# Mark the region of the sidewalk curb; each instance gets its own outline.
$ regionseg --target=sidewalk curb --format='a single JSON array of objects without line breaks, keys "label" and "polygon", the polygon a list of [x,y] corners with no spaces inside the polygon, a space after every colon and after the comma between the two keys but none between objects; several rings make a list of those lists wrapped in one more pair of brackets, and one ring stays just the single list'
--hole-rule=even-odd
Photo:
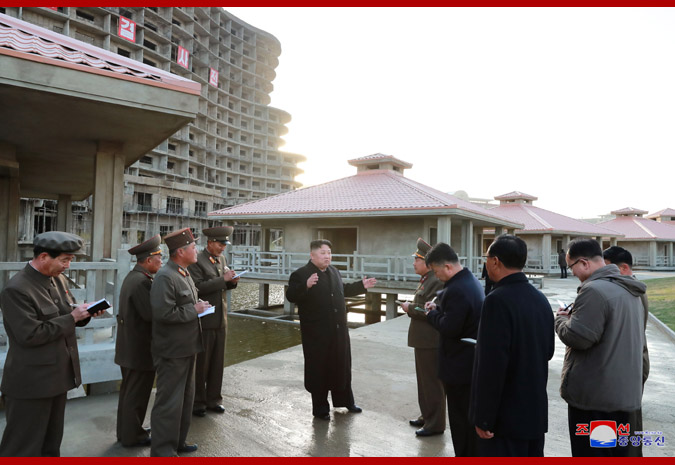
[{"label": "sidewalk curb", "polygon": [[671,340],[671,342],[675,343],[675,332],[662,322],[655,316],[651,312],[648,315],[649,320],[665,335]]}]

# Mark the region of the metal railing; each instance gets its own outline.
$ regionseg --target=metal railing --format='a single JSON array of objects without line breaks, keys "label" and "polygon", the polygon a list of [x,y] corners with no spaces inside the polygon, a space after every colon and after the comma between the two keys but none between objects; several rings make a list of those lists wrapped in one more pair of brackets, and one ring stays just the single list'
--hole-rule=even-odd
[{"label": "metal railing", "polygon": [[[365,276],[373,277],[386,281],[416,282],[420,278],[414,271],[412,257],[405,256],[370,255],[355,253],[351,254],[332,254],[332,263],[341,273],[342,277],[346,279],[358,279]],[[286,280],[292,272],[306,264],[310,257],[308,253],[277,251],[261,251],[253,247],[235,247],[231,249],[229,262],[235,270],[249,270],[247,278]],[[482,265],[481,257],[475,257],[471,260],[470,267],[473,273],[479,273]],[[467,266],[467,257],[460,257],[460,264]]]}]

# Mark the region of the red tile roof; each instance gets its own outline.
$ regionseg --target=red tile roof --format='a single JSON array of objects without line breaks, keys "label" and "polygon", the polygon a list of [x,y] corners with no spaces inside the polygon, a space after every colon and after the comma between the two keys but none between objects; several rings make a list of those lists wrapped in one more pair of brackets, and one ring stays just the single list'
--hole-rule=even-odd
[{"label": "red tile roof", "polygon": [[644,215],[648,213],[647,211],[631,207],[627,207],[619,210],[612,211],[611,214],[614,215]]},{"label": "red tile roof", "polygon": [[651,219],[653,219],[664,216],[675,216],[675,209],[669,208],[667,208],[662,210],[646,216],[646,218]]},{"label": "red tile roof", "polygon": [[326,214],[382,212],[388,212],[392,215],[406,214],[411,210],[429,210],[429,214],[434,214],[434,210],[457,209],[478,217],[516,227],[520,223],[509,220],[497,212],[485,209],[407,178],[400,174],[390,170],[369,170],[344,178],[314,186],[308,187],[209,213],[210,216],[220,216],[228,218],[241,217],[288,217],[300,214]]},{"label": "red tile roof", "polygon": [[646,218],[636,217],[617,217],[615,219],[600,223],[598,225],[616,230],[625,236],[624,240],[660,240],[675,241],[675,226],[670,224],[657,222]]},{"label": "red tile roof", "polygon": [[374,154],[349,160],[348,161],[349,165],[356,166],[371,163],[376,161],[381,162],[386,161],[390,161],[396,164],[402,165],[406,168],[412,168],[413,165],[410,163],[397,158],[391,155],[382,154],[381,153]]},{"label": "red tile roof", "polygon": [[495,211],[515,222],[523,223],[525,227],[517,232],[528,233],[565,233],[592,236],[616,236],[620,234],[613,230],[580,220],[569,217],[527,204],[514,203],[516,204],[503,204],[490,210]]},{"label": "red tile roof", "polygon": [[538,198],[534,196],[517,191],[514,191],[509,193],[494,197],[495,200],[514,200],[518,199],[533,200],[537,200]]},{"label": "red tile roof", "polygon": [[157,86],[168,87],[178,91],[195,94],[200,94],[201,85],[193,81],[150,66],[120,55],[15,18],[0,13],[0,54],[20,54],[24,58],[43,61],[59,66],[66,64],[72,64],[81,65],[81,70],[95,72],[99,70],[107,71],[120,77],[132,78],[144,83]]}]

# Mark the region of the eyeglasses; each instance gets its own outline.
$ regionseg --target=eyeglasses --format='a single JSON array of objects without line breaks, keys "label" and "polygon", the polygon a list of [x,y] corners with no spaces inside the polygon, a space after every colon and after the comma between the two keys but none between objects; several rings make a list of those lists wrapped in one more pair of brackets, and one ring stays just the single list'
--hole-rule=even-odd
[{"label": "eyeglasses", "polygon": [[575,261],[575,262],[570,265],[567,266],[567,269],[571,271],[574,266],[582,260],[588,260],[585,258],[580,258]]}]

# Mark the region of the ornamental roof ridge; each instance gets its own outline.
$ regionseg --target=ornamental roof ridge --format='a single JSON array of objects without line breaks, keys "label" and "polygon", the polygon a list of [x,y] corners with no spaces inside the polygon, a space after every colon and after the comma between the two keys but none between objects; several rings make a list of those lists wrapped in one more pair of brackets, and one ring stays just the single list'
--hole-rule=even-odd
[{"label": "ornamental roof ridge", "polygon": [[0,13],[0,47],[42,57],[90,67],[96,69],[109,71],[114,73],[148,80],[157,83],[171,84],[183,88],[188,92],[200,91],[201,85],[189,79],[181,77],[122,56],[95,46]]}]

